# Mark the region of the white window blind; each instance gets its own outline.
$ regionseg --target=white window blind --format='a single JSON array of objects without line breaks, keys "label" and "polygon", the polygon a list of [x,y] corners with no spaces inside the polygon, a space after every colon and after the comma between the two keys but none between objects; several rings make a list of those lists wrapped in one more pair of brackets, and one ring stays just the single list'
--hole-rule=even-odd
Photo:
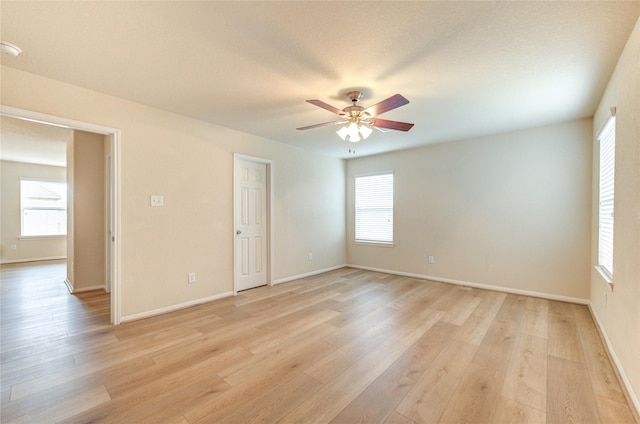
[{"label": "white window blind", "polygon": [[55,236],[66,235],[67,229],[67,183],[58,181],[48,181],[25,179],[20,179],[20,186],[21,208],[21,236]]},{"label": "white window blind", "polygon": [[393,243],[393,173],[385,173],[383,174],[355,176],[355,237],[356,241],[383,243]]},{"label": "white window blind", "polygon": [[611,281],[613,274],[613,249],[614,227],[614,200],[615,178],[615,116],[611,116],[607,121],[598,136],[600,147],[599,203],[599,215],[598,264],[600,268]]}]

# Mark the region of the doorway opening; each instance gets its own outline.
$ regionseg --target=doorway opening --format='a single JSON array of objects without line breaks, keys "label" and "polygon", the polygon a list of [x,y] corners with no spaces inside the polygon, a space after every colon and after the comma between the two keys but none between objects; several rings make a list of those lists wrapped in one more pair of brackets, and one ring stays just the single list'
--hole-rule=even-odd
[{"label": "doorway opening", "polygon": [[[104,235],[102,248],[99,259],[104,267],[104,282],[97,287],[89,286],[74,288],[73,279],[74,266],[73,261],[73,242],[67,244],[67,279],[66,283],[72,293],[81,292],[98,288],[102,288],[110,294],[109,308],[111,324],[119,324],[121,315],[120,288],[120,131],[116,129],[20,109],[2,105],[0,109],[0,115],[21,120],[52,126],[67,128],[86,137],[97,139],[95,145],[99,149],[103,149],[98,154],[102,163],[102,172],[100,177],[104,183],[104,189],[100,191],[104,207],[104,214],[98,226],[103,229]],[[73,239],[73,217],[67,221],[72,224],[72,228],[68,228],[67,240]],[[89,142],[81,140],[77,144],[83,151],[89,146]],[[68,181],[70,193],[74,194],[73,181]],[[67,177],[73,179],[73,169]],[[83,232],[85,227],[80,226],[78,230]],[[90,263],[87,268],[92,268]],[[72,210],[68,213],[74,214]]]}]

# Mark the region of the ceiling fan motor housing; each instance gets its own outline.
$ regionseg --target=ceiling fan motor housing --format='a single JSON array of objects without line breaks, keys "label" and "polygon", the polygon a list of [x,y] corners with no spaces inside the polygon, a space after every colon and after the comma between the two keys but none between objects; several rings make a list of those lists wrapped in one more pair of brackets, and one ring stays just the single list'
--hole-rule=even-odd
[{"label": "ceiling fan motor housing", "polygon": [[357,102],[362,98],[362,94],[364,94],[360,91],[351,91],[347,93],[347,97],[355,104]]}]

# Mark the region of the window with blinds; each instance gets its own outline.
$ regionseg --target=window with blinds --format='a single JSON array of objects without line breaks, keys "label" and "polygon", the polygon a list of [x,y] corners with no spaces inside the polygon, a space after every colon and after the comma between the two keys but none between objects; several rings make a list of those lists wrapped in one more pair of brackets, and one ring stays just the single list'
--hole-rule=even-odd
[{"label": "window with blinds", "polygon": [[597,138],[600,144],[600,163],[599,186],[599,227],[598,250],[598,263],[599,271],[611,282],[613,278],[613,252],[614,230],[614,206],[615,172],[615,125],[616,119],[614,115],[609,118],[600,132]]},{"label": "window with blinds", "polygon": [[388,172],[379,174],[355,176],[355,240],[359,242],[386,243],[390,244],[393,243],[393,172]]},{"label": "window with blinds", "polygon": [[66,235],[67,229],[67,186],[66,182],[25,179],[21,179],[20,184],[21,218],[21,236],[61,236]]}]

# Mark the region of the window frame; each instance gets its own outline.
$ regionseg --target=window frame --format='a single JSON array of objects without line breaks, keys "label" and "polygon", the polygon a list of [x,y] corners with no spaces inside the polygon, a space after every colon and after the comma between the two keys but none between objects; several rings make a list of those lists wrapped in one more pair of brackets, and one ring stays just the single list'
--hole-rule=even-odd
[{"label": "window frame", "polygon": [[[24,177],[19,177],[19,195],[20,217],[20,234],[19,239],[35,239],[58,238],[63,238],[67,237],[68,231],[67,225],[68,215],[68,193],[65,196],[64,207],[36,207],[25,205],[23,193],[23,182],[32,182],[51,183],[64,184],[67,191],[68,192],[68,182],[64,180],[42,178]],[[40,210],[63,211],[65,212],[65,218],[64,233],[48,234],[25,234],[25,210]]]},{"label": "window frame", "polygon": [[613,284],[614,272],[613,264],[614,254],[615,186],[615,165],[616,121],[615,108],[612,107],[610,115],[597,133],[596,140],[598,141],[599,153],[598,198],[598,248],[596,269],[610,286]]},{"label": "window frame", "polygon": [[[354,181],[354,244],[370,245],[386,247],[391,247],[395,246],[395,237],[394,214],[395,204],[394,200],[395,194],[395,178],[394,171],[383,171],[367,173],[355,174],[353,175]],[[391,220],[390,229],[390,239],[382,239],[374,237],[365,238],[365,237],[358,238],[358,232],[359,209],[364,209],[359,207],[358,184],[358,180],[360,179],[372,177],[376,177],[379,176],[391,176],[391,199],[390,216]]]}]

